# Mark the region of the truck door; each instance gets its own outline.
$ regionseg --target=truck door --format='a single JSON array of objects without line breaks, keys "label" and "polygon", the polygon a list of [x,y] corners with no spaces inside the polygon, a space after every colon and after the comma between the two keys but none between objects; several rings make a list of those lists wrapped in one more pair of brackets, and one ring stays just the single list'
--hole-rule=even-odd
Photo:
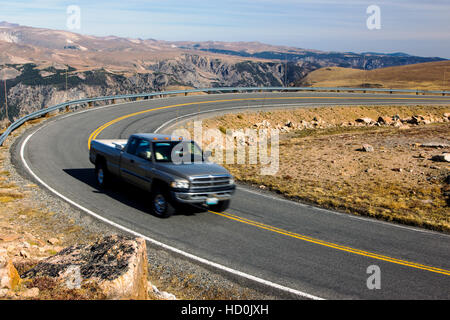
[{"label": "truck door", "polygon": [[151,163],[149,160],[151,156],[150,148],[150,144],[147,140],[143,139],[136,138],[132,138],[132,139],[127,147],[127,151],[122,154],[121,169],[122,177],[129,182],[137,186],[149,190],[151,183],[151,179],[147,177],[150,169]]}]

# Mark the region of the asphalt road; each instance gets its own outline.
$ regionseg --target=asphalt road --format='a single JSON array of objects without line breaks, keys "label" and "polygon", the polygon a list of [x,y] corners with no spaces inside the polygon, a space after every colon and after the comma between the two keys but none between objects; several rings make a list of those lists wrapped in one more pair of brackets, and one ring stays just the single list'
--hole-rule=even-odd
[{"label": "asphalt road", "polygon": [[[88,139],[96,129],[109,122],[111,123],[98,132],[97,138],[126,138],[134,132],[151,132],[167,121],[186,114],[238,107],[284,108],[288,105],[297,106],[335,104],[427,104],[450,103],[450,98],[417,96],[321,93],[255,93],[177,97],[142,101],[92,109],[59,117],[45,124],[30,137],[24,135],[14,151],[19,166],[24,167],[19,154],[23,141],[27,141],[23,151],[24,160],[35,175],[47,185],[74,202],[115,223],[168,245],[215,263],[290,288],[325,299],[450,299],[450,239],[449,235],[343,214],[288,201],[271,194],[239,187],[228,211],[223,215],[207,212],[182,212],[168,219],[161,219],[148,213],[148,203],[145,194],[127,186],[119,185],[104,194],[95,187],[94,166],[88,161]],[[381,289],[367,289],[367,267],[377,265],[381,272]]]}]

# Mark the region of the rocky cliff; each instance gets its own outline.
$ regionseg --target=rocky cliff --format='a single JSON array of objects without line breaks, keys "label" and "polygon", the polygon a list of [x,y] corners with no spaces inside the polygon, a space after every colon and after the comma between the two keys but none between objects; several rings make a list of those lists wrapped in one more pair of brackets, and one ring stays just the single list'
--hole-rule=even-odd
[{"label": "rocky cliff", "polygon": [[[97,96],[138,93],[163,90],[170,86],[184,86],[197,88],[247,86],[284,86],[304,76],[309,72],[317,67],[313,64],[301,62],[284,64],[280,62],[242,61],[234,62],[211,57],[192,54],[184,54],[178,57],[161,61],[147,65],[145,72],[135,73],[122,73],[114,72],[104,69],[85,71],[78,71],[71,68],[67,76],[67,92],[66,88],[66,70],[51,67],[39,70],[35,64],[15,65],[4,65],[3,69],[8,68],[16,76],[7,80],[8,120],[12,121],[26,114],[64,101]],[[6,124],[6,114],[4,90],[0,90],[0,119]]]}]

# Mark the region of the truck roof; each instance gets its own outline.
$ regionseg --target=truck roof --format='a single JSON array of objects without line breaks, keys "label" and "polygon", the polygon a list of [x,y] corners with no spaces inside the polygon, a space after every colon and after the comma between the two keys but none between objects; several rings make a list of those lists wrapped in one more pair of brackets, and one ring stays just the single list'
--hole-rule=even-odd
[{"label": "truck roof", "polygon": [[[137,133],[130,136],[133,137],[149,140],[162,141],[178,141],[183,137],[179,136],[175,136],[162,134],[150,133]],[[189,139],[182,139],[185,141],[192,141]]]}]

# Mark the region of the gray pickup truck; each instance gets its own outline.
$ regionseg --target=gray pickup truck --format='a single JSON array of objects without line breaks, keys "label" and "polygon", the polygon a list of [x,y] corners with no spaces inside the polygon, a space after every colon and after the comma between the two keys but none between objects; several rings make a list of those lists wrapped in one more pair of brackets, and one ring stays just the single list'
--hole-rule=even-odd
[{"label": "gray pickup truck", "polygon": [[149,192],[151,196],[151,211],[159,217],[168,217],[183,205],[190,204],[206,206],[209,210],[220,212],[226,210],[229,206],[231,197],[235,190],[234,179],[226,169],[216,164],[208,162],[199,146],[193,141],[186,141],[181,138],[174,140],[170,135],[148,134],[132,134],[128,140],[92,140],[90,147],[90,160],[95,166],[95,174],[98,185],[102,188],[106,188],[114,176]]}]

